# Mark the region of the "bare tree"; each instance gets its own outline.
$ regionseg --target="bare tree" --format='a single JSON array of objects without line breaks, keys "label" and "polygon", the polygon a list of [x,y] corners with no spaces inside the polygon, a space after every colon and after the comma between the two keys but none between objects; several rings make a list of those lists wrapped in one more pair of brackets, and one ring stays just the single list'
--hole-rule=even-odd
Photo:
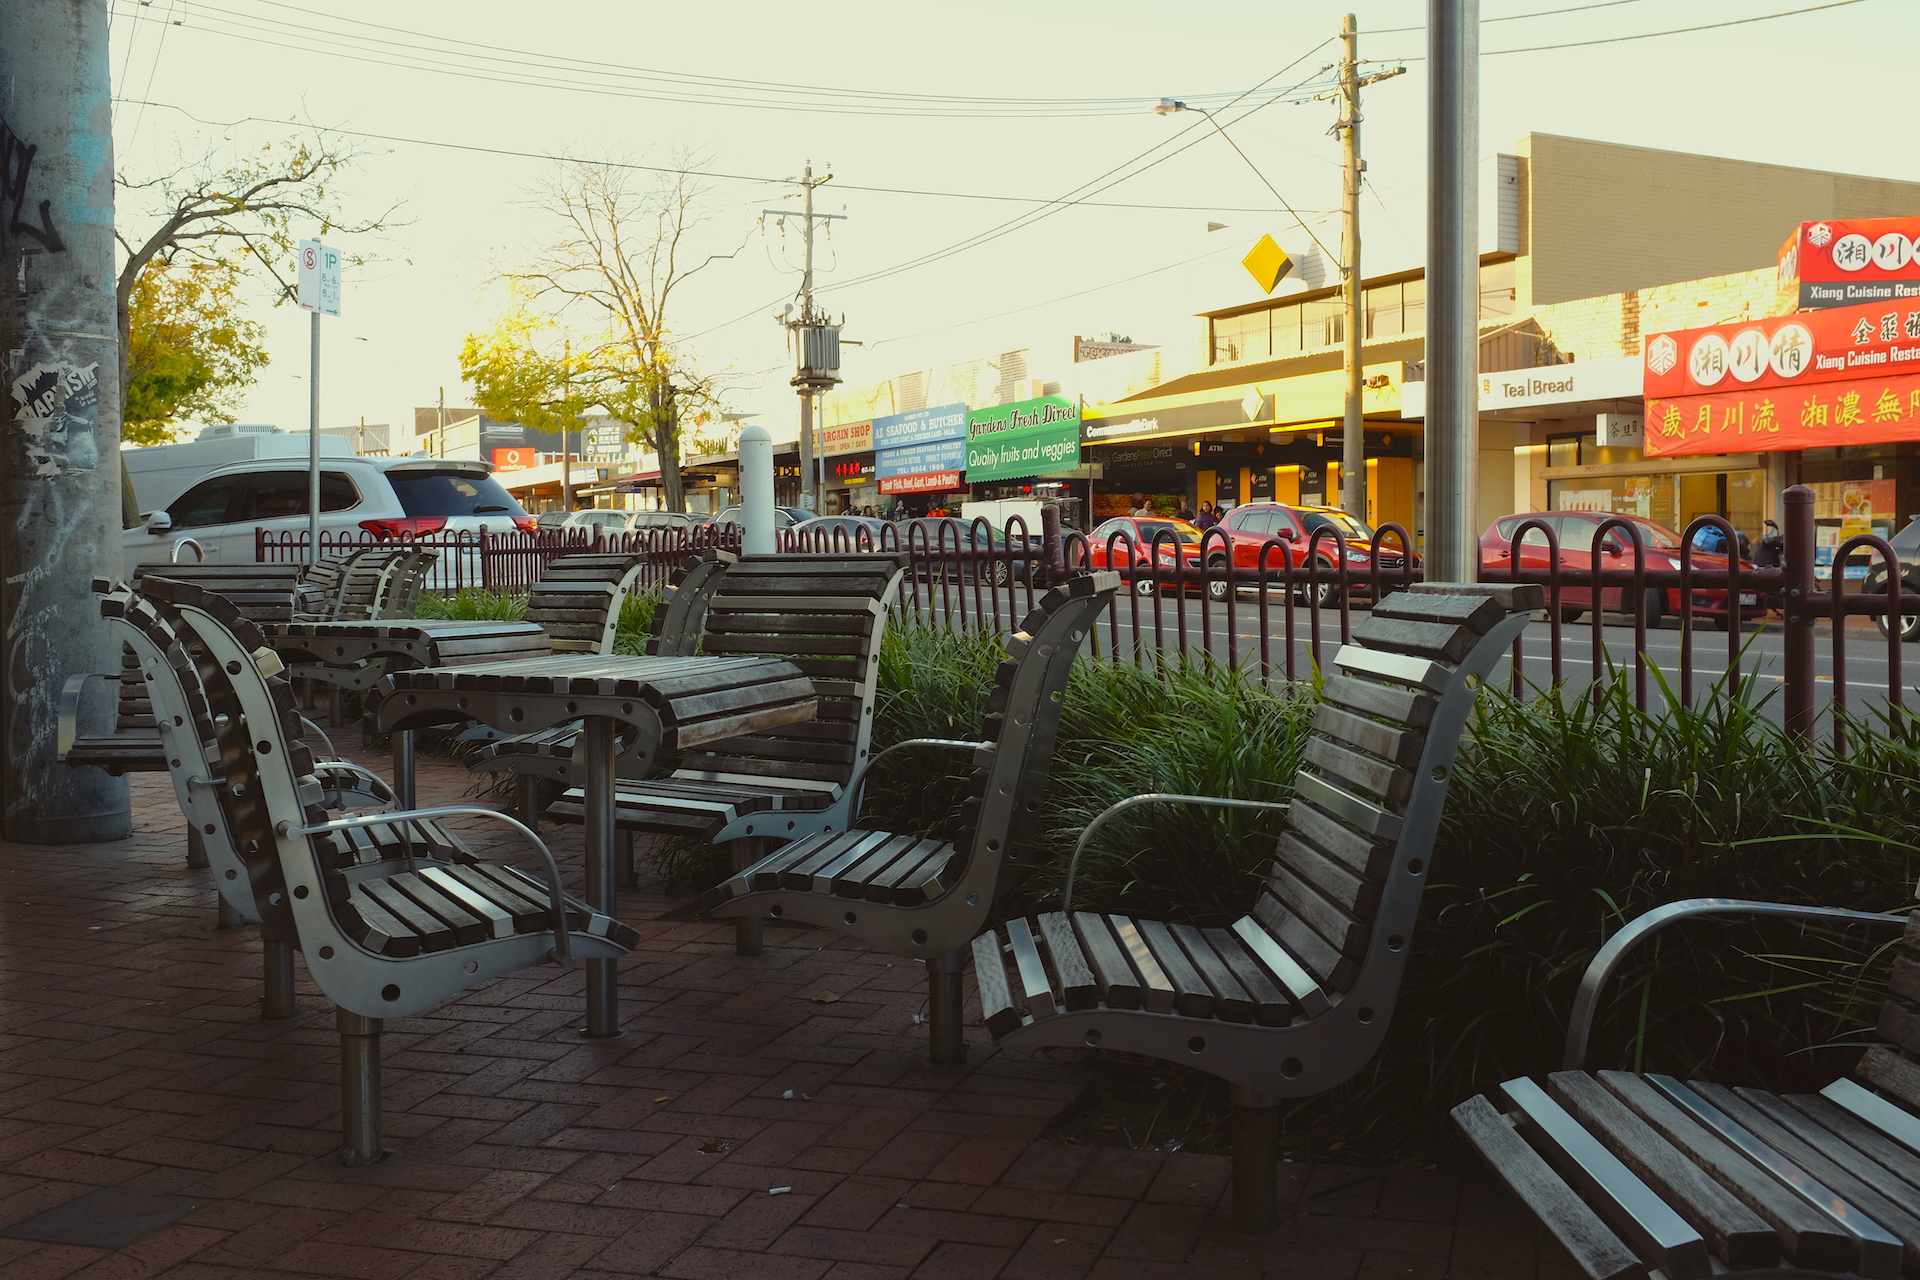
[{"label": "bare tree", "polygon": [[[700,166],[682,155],[673,174],[647,190],[635,190],[630,169],[611,163],[566,163],[533,195],[537,203],[557,216],[561,233],[523,268],[499,272],[527,306],[541,308],[563,327],[580,326],[564,371],[565,401],[601,405],[657,454],[667,508],[685,509],[680,472],[682,424],[709,416],[719,407],[716,380],[695,370],[669,327],[683,286],[707,268],[738,253],[703,253],[692,247],[706,221],[699,208],[706,191],[689,171]],[[496,362],[493,381],[514,382],[500,362],[516,360],[512,346],[470,338],[467,351],[489,350]],[[485,408],[487,369],[466,367]],[[523,358],[537,362],[542,358],[529,347]]]},{"label": "bare tree", "polygon": [[153,264],[210,264],[230,276],[257,266],[272,280],[275,301],[290,300],[294,289],[293,257],[302,226],[326,233],[360,234],[385,228],[392,214],[350,223],[341,220],[338,197],[329,185],[358,155],[318,134],[311,139],[294,138],[237,159],[224,159],[217,149],[164,175],[136,182],[121,173],[115,181],[134,198],[120,200],[123,209],[146,197],[158,224],[144,234],[126,229],[131,219],[121,216],[115,233],[124,257],[116,289],[122,391],[129,387],[132,315],[141,275]]}]

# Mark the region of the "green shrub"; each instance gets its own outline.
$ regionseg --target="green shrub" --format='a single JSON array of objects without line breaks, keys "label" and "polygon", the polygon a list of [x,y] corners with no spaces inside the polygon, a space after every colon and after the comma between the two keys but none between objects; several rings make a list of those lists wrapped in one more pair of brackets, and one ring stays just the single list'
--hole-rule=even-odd
[{"label": "green shrub", "polygon": [[528,600],[525,594],[505,591],[494,591],[470,586],[461,588],[451,596],[424,591],[418,601],[416,616],[421,619],[443,619],[465,621],[521,621],[525,615]]},{"label": "green shrub", "polygon": [[655,614],[661,598],[661,592],[658,588],[630,594],[623,603],[616,629],[614,653],[637,656],[644,654],[646,641],[650,638]]}]

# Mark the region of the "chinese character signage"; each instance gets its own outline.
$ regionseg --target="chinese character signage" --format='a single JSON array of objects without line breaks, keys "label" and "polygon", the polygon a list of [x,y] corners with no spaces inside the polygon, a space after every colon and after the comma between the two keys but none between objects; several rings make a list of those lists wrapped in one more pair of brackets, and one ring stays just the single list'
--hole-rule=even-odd
[{"label": "chinese character signage", "polygon": [[843,454],[867,452],[873,449],[873,424],[869,419],[855,422],[836,424],[824,427],[821,434],[821,453],[824,458]]},{"label": "chinese character signage", "polygon": [[1788,450],[1920,440],[1920,371],[1793,387],[1748,388],[1737,384],[1716,394],[1661,398],[1648,394],[1645,419],[1645,454],[1654,457]]},{"label": "chinese character signage", "polygon": [[1077,467],[1080,456],[1080,414],[1078,404],[1059,396],[1046,396],[968,413],[966,471],[969,482],[1025,478]]},{"label": "chinese character signage", "polygon": [[1800,307],[1823,308],[1885,301],[1920,300],[1920,217],[1871,219],[1835,219],[1800,224],[1781,250],[1780,273],[1782,284],[1798,284]]},{"label": "chinese character signage", "polygon": [[1920,297],[1908,302],[1863,305],[1654,335],[1646,341],[1644,387],[1648,398],[1796,386],[1807,383],[1858,378],[1877,373],[1920,372]]}]

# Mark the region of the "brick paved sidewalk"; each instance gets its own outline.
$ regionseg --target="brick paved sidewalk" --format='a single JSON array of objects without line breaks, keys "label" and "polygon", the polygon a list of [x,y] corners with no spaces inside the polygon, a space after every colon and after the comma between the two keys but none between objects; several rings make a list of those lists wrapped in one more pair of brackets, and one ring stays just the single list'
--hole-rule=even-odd
[{"label": "brick paved sidewalk", "polygon": [[[654,890],[629,891],[621,909],[646,941],[621,967],[626,1037],[613,1043],[580,1041],[581,976],[547,971],[494,982],[421,1017],[389,1020],[385,1043],[387,1162],[358,1172],[339,1165],[338,1062],[330,1008],[302,976],[301,1017],[272,1023],[258,1017],[259,943],[255,930],[215,931],[209,873],[185,869],[183,825],[164,777],[133,779],[137,834],[130,841],[86,847],[0,846],[0,1232],[105,1187],[195,1198],[204,1205],[118,1251],[0,1237],[0,1275],[7,1279],[323,1276],[452,1280],[652,1274],[694,1280],[927,1278],[1389,1277],[1570,1280],[1574,1272],[1486,1179],[1289,1165],[1293,1220],[1278,1234],[1248,1240],[1225,1226],[1225,1158],[1062,1145],[1037,1136],[1081,1087],[1072,1070],[994,1051],[977,1026],[968,1070],[935,1069],[924,1061],[918,968],[816,931],[768,928],[764,957],[734,957],[730,927],[661,919],[685,903]],[[469,790],[464,769],[423,758],[421,803],[445,802]],[[579,829],[560,828],[555,849],[577,874]]]}]

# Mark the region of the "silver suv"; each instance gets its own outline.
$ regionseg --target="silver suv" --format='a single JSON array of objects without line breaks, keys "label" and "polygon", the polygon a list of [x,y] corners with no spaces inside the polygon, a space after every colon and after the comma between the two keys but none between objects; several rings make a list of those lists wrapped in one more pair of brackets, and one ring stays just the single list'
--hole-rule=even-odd
[{"label": "silver suv", "polygon": [[[323,535],[419,536],[516,528],[531,532],[535,522],[492,476],[492,468],[484,462],[413,455],[389,458],[329,457],[322,458],[320,525]],[[256,559],[256,529],[297,539],[308,530],[308,471],[287,458],[268,458],[228,464],[211,471],[138,528],[122,533],[126,571],[141,563],[193,562],[250,563]]]}]

